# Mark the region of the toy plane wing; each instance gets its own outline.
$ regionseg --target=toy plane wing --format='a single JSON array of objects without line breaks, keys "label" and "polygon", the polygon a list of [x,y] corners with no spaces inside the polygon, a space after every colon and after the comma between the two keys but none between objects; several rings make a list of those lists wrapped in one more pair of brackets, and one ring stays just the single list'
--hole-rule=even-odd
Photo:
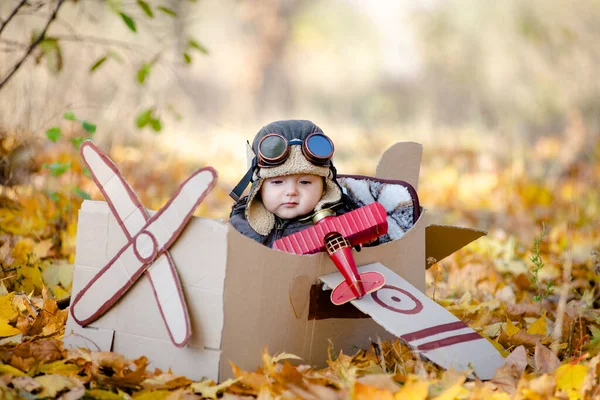
[{"label": "toy plane wing", "polygon": [[[380,263],[373,263],[358,268],[360,272],[374,271],[382,274],[386,280],[386,285],[379,290],[358,300],[351,300],[352,304],[364,313],[368,314],[379,324],[392,334],[406,342],[412,349],[439,365],[447,369],[466,370],[472,367],[475,374],[481,379],[492,379],[496,369],[503,365],[504,359],[492,344],[440,305],[428,297],[398,275]],[[338,272],[319,277],[321,281],[331,288],[335,287],[345,278]]]},{"label": "toy plane wing", "polygon": [[312,226],[303,230],[279,239],[274,243],[273,248],[279,250],[288,252],[294,254],[313,254],[325,250],[325,237],[330,233],[339,233],[348,240],[351,246],[361,243],[365,237],[369,240],[375,239],[387,231],[386,211],[379,203],[375,202],[344,214],[332,218],[328,218]]}]

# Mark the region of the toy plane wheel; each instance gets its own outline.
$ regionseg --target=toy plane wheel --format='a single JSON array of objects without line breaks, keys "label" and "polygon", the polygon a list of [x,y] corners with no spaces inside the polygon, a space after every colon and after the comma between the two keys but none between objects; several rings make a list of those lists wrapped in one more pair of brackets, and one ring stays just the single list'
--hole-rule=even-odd
[{"label": "toy plane wheel", "polygon": [[[385,285],[385,278],[381,273],[371,271],[358,274],[361,281],[365,292],[365,295],[377,291]],[[331,292],[331,302],[335,305],[341,305],[357,298],[349,284],[345,281],[343,281]]]}]

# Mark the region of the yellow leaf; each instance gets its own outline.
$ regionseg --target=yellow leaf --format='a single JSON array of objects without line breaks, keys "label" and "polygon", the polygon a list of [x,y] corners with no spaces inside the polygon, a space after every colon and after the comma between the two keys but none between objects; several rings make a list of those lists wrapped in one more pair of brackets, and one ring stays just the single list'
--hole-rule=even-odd
[{"label": "yellow leaf", "polygon": [[85,391],[87,395],[94,399],[101,400],[123,400],[124,397],[120,395],[107,390],[96,389],[92,389],[92,390]]},{"label": "yellow leaf", "polygon": [[54,298],[58,300],[63,299],[69,296],[71,293],[67,290],[61,286],[57,285],[55,286],[51,286],[52,291],[54,295]]},{"label": "yellow leaf", "polygon": [[38,293],[43,288],[43,282],[42,273],[40,269],[37,265],[31,266],[25,265],[18,269],[18,272],[21,278],[22,276],[21,286],[21,290],[27,293],[35,293],[37,288]]},{"label": "yellow leaf", "polygon": [[275,363],[276,363],[283,360],[290,359],[294,359],[301,360],[303,359],[298,356],[290,353],[281,353],[272,357],[272,362]]},{"label": "yellow leaf", "polygon": [[429,383],[425,381],[420,381],[415,378],[405,384],[400,390],[396,392],[394,396],[395,400],[425,400],[428,395]]},{"label": "yellow leaf", "polygon": [[59,360],[54,362],[43,364],[39,367],[39,371],[48,374],[57,374],[61,375],[68,376],[76,375],[81,369],[81,367],[75,364],[70,363],[68,364],[65,363],[65,360]]},{"label": "yellow leaf", "polygon": [[515,325],[514,325],[510,319],[507,319],[506,328],[506,333],[508,336],[512,336],[518,332],[519,332],[520,329]]},{"label": "yellow leaf", "polygon": [[48,397],[52,398],[56,397],[56,395],[64,390],[73,388],[75,386],[81,384],[77,381],[72,380],[67,377],[59,375],[41,375],[34,378],[43,388],[42,392],[36,395],[42,398]]},{"label": "yellow leaf", "polygon": [[565,364],[556,369],[554,375],[556,378],[557,388],[568,395],[570,399],[581,399],[581,388],[586,375],[588,371],[588,366],[582,365],[577,365]]},{"label": "yellow leaf", "polygon": [[380,399],[383,400],[394,400],[394,396],[391,391],[384,389],[379,389],[372,386],[367,385],[357,382],[355,385],[355,394],[354,398],[357,400]]},{"label": "yellow leaf", "polygon": [[31,255],[33,251],[34,243],[32,239],[27,238],[25,239],[21,239],[17,241],[12,250],[12,254],[15,259],[13,265],[18,264],[25,264],[30,261]]},{"label": "yellow leaf", "polygon": [[172,392],[168,390],[151,390],[143,392],[134,394],[133,398],[137,400],[163,400],[167,399],[168,396],[172,394]]},{"label": "yellow leaf", "polygon": [[[54,264],[50,265],[44,269],[43,273],[43,277],[45,284],[51,287],[54,287],[60,284],[64,289],[68,289],[72,283],[73,273],[73,265],[64,263],[65,264]],[[58,299],[63,298],[56,295],[56,292],[54,296]]]},{"label": "yellow leaf", "polygon": [[13,307],[12,300],[14,296],[14,293],[10,293],[10,294],[0,297],[0,337],[6,337],[16,335],[22,332],[16,328],[12,326],[8,323],[11,319],[17,316],[18,314],[17,310]]},{"label": "yellow leaf", "polygon": [[167,390],[189,385],[192,381],[187,378],[183,376],[176,376],[172,374],[168,373],[163,373],[159,375],[149,378],[148,378],[141,382],[142,387],[147,388],[145,389],[163,390],[163,389]]},{"label": "yellow leaf", "polygon": [[547,334],[546,329],[546,320],[545,315],[542,315],[542,316],[531,324],[528,328],[526,332],[529,334],[545,335]]},{"label": "yellow leaf", "polygon": [[5,295],[0,297],[0,320],[4,320],[8,321],[18,315],[17,310],[13,306],[13,302],[14,292]]},{"label": "yellow leaf", "polygon": [[192,384],[191,389],[196,393],[201,395],[202,397],[207,398],[216,399],[218,392],[223,390],[227,388],[242,378],[238,378],[236,379],[229,379],[222,383],[217,385],[211,380],[206,380]]},{"label": "yellow leaf", "polygon": [[32,253],[38,258],[36,259],[41,259],[47,257],[53,244],[53,243],[52,239],[47,239],[37,243],[33,246]]},{"label": "yellow leaf", "polygon": [[499,351],[504,358],[506,358],[510,353],[510,351],[509,351],[503,347],[500,343],[494,340],[492,340],[486,337],[486,338],[488,341],[490,343]]},{"label": "yellow leaf", "polygon": [[0,375],[9,374],[11,374],[15,376],[25,376],[26,374],[20,370],[10,365],[6,364],[0,364]]},{"label": "yellow leaf", "polygon": [[463,376],[458,378],[455,382],[442,393],[434,398],[434,400],[454,400],[463,390],[462,386],[466,379],[467,378]]}]

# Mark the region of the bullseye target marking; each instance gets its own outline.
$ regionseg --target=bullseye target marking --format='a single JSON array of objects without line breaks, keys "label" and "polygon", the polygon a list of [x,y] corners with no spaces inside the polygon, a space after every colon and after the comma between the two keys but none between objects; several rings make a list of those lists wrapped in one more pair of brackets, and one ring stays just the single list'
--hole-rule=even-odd
[{"label": "bullseye target marking", "polygon": [[[408,291],[392,285],[384,285],[380,290],[371,294],[374,301],[382,307],[394,312],[404,314],[417,314],[423,310],[423,303]],[[389,291],[395,291],[395,294],[391,295]]]}]

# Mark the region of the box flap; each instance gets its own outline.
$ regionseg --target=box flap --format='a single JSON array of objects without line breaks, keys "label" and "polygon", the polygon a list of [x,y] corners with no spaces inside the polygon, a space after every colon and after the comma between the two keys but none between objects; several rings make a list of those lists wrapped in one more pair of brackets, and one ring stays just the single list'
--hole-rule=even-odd
[{"label": "box flap", "polygon": [[375,176],[379,178],[386,179],[402,180],[412,185],[416,190],[418,187],[422,150],[422,145],[414,142],[398,142],[389,147],[382,155],[378,163]]},{"label": "box flap", "polygon": [[486,231],[445,225],[430,225],[426,227],[426,257],[425,264],[427,269],[432,265],[426,261],[432,256],[438,262],[463,247],[488,233]]}]

